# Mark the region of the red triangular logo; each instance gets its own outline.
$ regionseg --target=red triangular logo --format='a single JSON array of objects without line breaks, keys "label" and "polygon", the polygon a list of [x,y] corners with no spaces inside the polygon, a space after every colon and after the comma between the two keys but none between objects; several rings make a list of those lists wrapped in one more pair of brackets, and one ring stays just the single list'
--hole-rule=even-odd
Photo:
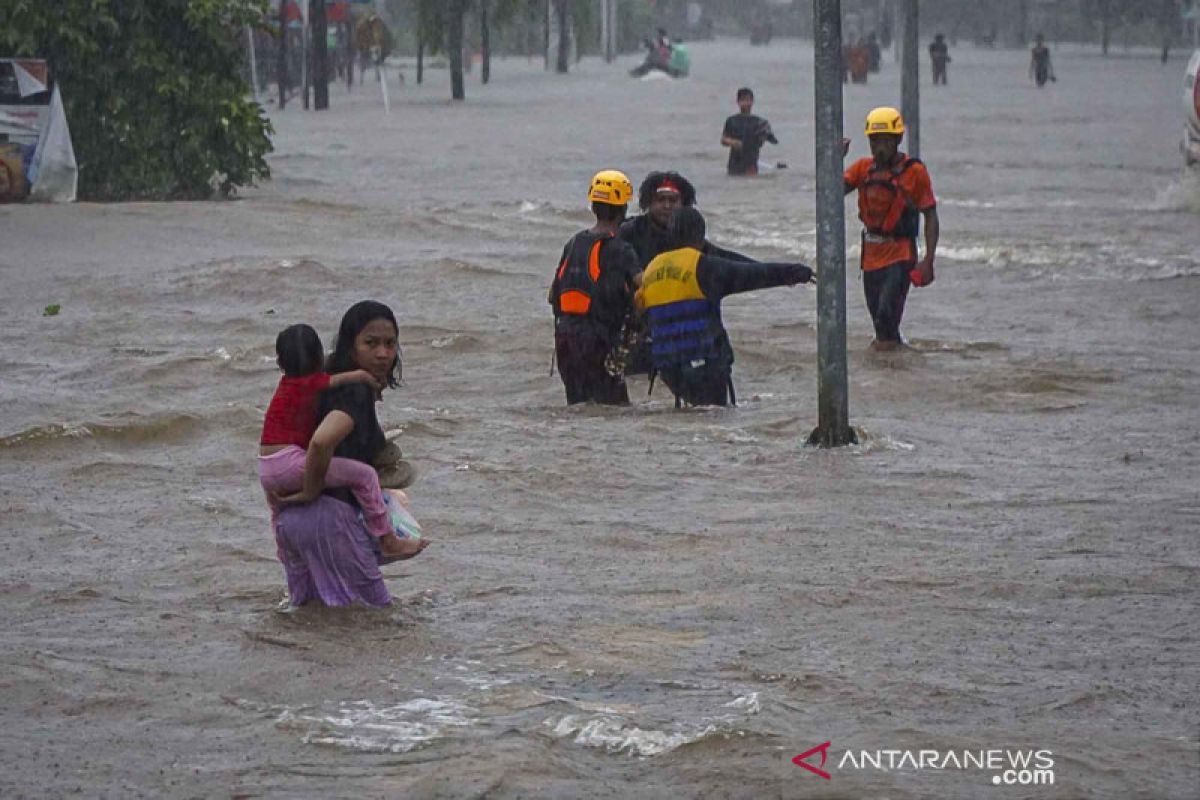
[{"label": "red triangular logo", "polygon": [[827,757],[827,751],[831,744],[831,740],[810,749],[794,757],[791,761],[796,765],[806,769],[827,780],[831,780],[831,775],[823,770],[808,763],[806,759],[819,752],[821,757],[820,766],[824,768]]}]

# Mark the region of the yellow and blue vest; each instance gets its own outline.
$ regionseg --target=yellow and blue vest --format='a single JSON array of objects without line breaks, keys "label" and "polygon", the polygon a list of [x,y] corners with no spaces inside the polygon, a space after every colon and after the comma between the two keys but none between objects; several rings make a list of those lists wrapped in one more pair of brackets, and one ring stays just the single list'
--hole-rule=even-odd
[{"label": "yellow and blue vest", "polygon": [[719,306],[706,297],[698,282],[697,267],[702,254],[695,248],[682,248],[661,253],[649,263],[642,276],[641,301],[649,320],[651,335],[651,353],[653,366],[660,370],[697,361],[719,361],[724,332],[720,322]]}]

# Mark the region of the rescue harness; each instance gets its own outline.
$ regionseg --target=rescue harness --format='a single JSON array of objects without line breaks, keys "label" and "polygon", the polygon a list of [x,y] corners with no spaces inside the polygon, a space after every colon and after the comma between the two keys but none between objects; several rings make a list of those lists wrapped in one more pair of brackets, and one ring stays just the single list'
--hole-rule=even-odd
[{"label": "rescue harness", "polygon": [[899,239],[914,239],[918,235],[919,217],[917,209],[899,184],[901,176],[913,165],[923,163],[918,159],[906,156],[898,164],[887,168],[872,168],[858,192],[859,216],[865,227],[864,239],[869,242],[884,242]]}]

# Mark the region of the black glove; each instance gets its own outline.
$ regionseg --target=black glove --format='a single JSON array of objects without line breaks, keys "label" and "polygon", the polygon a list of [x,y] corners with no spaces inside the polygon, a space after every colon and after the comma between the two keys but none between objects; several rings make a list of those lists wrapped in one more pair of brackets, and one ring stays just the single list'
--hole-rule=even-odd
[{"label": "black glove", "polygon": [[794,264],[794,271],[795,279],[792,283],[808,283],[812,281],[814,276],[814,273],[812,269],[802,264]]}]

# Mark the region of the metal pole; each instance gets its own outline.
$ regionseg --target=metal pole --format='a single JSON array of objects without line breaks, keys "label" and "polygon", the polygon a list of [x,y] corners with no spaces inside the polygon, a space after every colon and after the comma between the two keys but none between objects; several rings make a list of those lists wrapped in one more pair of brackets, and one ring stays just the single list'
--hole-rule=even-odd
[{"label": "metal pole", "polygon": [[892,45],[894,62],[899,64],[901,60],[903,29],[903,19],[898,4],[904,0],[890,0],[888,9],[892,22]]},{"label": "metal pole", "polygon": [[610,0],[609,9],[609,38],[611,54],[610,62],[615,60],[618,54],[619,46],[619,31],[618,0]]},{"label": "metal pole", "polygon": [[905,148],[906,153],[915,158],[920,158],[919,75],[919,41],[918,0],[904,0],[904,30],[902,76],[902,114],[905,123],[907,144]]},{"label": "metal pole", "polygon": [[600,52],[605,61],[609,62],[608,51],[608,33],[607,29],[608,23],[608,0],[599,0],[600,25]]},{"label": "metal pole", "polygon": [[613,37],[612,26],[613,19],[612,10],[612,0],[600,0],[601,28],[601,50],[606,63],[611,63],[614,59]]},{"label": "metal pole", "polygon": [[818,314],[818,425],[809,438],[809,443],[825,447],[845,446],[855,440],[849,424],[846,337],[845,222],[841,140],[843,113],[841,53],[842,41],[840,0],[814,0],[814,73],[817,229],[817,262],[819,269],[817,292]]}]

